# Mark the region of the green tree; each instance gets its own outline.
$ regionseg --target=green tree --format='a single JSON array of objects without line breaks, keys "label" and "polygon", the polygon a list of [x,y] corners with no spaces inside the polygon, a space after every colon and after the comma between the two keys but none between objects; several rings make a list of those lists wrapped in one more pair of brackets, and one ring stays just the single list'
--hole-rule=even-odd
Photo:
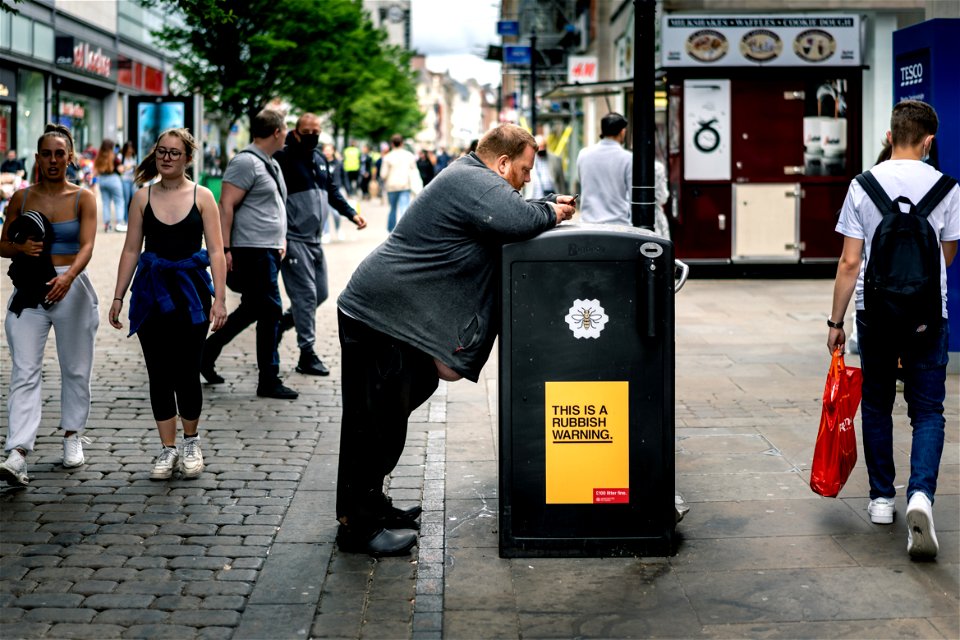
[{"label": "green tree", "polygon": [[[157,34],[174,55],[174,71],[189,91],[204,95],[207,116],[218,124],[223,140],[236,120],[254,115],[276,97],[287,99],[297,110],[330,113],[335,125],[349,131],[357,105],[375,101],[407,106],[389,109],[405,123],[411,120],[409,106],[416,106],[415,90],[410,78],[408,59],[386,48],[384,32],[374,29],[359,0],[245,0],[239,3],[228,0],[139,0],[144,5],[166,7],[171,14],[179,11],[182,21],[171,21]],[[385,90],[396,92],[388,96],[370,93]]]}]

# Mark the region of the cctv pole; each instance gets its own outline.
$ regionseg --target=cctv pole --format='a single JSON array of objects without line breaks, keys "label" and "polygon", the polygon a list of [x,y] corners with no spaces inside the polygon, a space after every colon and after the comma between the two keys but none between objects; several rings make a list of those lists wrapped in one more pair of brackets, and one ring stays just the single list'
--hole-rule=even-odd
[{"label": "cctv pole", "polygon": [[537,53],[536,46],[537,38],[535,30],[532,28],[530,38],[530,82],[531,104],[531,118],[530,122],[533,135],[537,135],[537,116],[536,93],[536,79]]}]

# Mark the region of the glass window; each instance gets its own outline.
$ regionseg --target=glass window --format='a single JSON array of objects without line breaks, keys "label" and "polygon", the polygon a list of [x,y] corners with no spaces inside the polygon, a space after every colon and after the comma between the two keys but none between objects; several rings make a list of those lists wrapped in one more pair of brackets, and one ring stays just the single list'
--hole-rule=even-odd
[{"label": "glass window", "polygon": [[33,170],[36,150],[36,141],[42,135],[47,119],[44,109],[45,101],[44,84],[44,75],[39,72],[20,70],[18,76],[18,96],[16,125],[17,133],[18,155],[26,160],[28,173]]},{"label": "glass window", "polygon": [[22,16],[16,15],[12,17],[12,26],[11,30],[12,34],[11,40],[12,50],[25,55],[32,55],[32,21]]},{"label": "glass window", "polygon": [[34,25],[34,32],[33,53],[34,57],[47,62],[53,62],[55,45],[54,32],[52,28],[47,25],[36,23]]},{"label": "glass window", "polygon": [[7,49],[11,47],[11,15],[5,12],[0,11],[0,48]]}]

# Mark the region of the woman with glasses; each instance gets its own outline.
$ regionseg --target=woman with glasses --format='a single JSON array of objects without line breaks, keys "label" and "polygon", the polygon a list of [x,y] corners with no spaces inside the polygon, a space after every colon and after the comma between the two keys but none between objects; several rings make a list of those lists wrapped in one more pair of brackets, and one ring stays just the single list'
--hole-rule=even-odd
[{"label": "woman with glasses", "polygon": [[[226,320],[225,295],[226,264],[223,249],[218,206],[211,192],[188,179],[184,173],[198,147],[186,128],[164,130],[151,153],[138,166],[135,178],[138,186],[160,177],[159,181],[134,193],[128,215],[128,229],[119,264],[115,294],[107,319],[115,329],[123,328],[120,317],[126,291],[133,280],[129,310],[130,334],[138,333],[148,374],[151,404],[162,446],[149,478],[157,480],[169,479],[177,469],[185,479],[199,476],[204,467],[198,432],[202,401],[199,373],[201,355],[208,328],[218,330]],[[183,427],[183,449],[179,452],[176,446],[178,414]],[[213,282],[206,270],[212,268]]]},{"label": "woman with glasses", "polygon": [[99,325],[98,298],[85,270],[92,256],[97,224],[97,206],[93,193],[67,181],[67,169],[75,160],[73,140],[68,128],[48,123],[37,144],[36,163],[39,181],[13,194],[0,235],[0,256],[13,259],[11,270],[15,288],[10,296],[5,325],[11,364],[10,390],[8,397],[8,434],[5,445],[8,457],[0,466],[0,476],[11,484],[26,485],[29,481],[25,456],[33,451],[41,420],[41,376],[44,351],[50,328],[54,329],[60,369],[61,409],[60,425],[63,430],[63,467],[68,468],[84,465],[85,460],[79,434],[85,427],[90,409],[90,380],[93,363],[95,335]]}]

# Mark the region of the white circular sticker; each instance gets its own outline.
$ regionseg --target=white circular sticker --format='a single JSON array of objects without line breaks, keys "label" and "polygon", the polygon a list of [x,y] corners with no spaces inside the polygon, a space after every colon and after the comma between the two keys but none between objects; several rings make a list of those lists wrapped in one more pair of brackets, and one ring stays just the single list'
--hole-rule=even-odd
[{"label": "white circular sticker", "polygon": [[603,308],[597,299],[587,300],[575,299],[565,319],[575,338],[598,338],[608,319]]}]

